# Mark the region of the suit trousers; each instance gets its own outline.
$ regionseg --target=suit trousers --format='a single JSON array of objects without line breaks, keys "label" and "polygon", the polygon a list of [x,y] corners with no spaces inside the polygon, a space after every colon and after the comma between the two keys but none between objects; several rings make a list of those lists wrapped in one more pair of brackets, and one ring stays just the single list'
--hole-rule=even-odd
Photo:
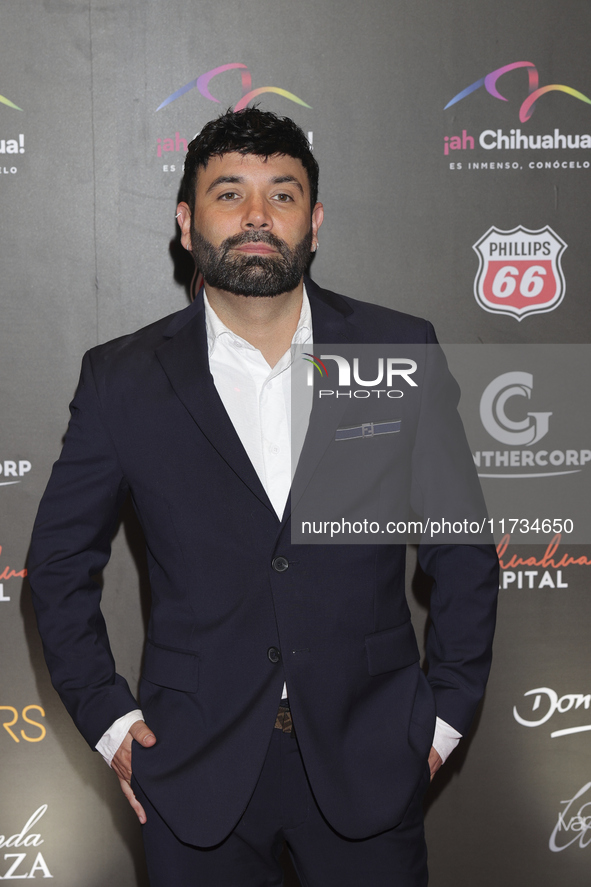
[{"label": "suit trousers", "polygon": [[280,887],[283,883],[283,874],[279,860],[285,842],[302,887],[400,887],[426,887],[428,879],[422,805],[429,780],[428,766],[402,822],[395,828],[363,840],[349,840],[336,833],[322,816],[309,786],[295,734],[274,729],[264,764],[254,792],[242,817],[230,835],[220,844],[210,848],[200,848],[181,842],[166,825],[132,777],[132,786],[148,817],[142,831],[151,887]]}]

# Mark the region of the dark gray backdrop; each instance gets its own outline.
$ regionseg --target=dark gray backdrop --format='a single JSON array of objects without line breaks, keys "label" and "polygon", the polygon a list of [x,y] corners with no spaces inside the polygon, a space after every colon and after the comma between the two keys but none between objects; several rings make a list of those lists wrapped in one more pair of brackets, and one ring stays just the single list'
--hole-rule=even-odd
[{"label": "dark gray backdrop", "polygon": [[[22,577],[35,510],[61,442],[83,351],[187,305],[187,269],[180,259],[173,216],[182,163],[182,139],[190,139],[206,121],[241,98],[241,76],[235,69],[220,74],[208,83],[217,105],[194,88],[156,112],[166,98],[198,76],[230,62],[247,65],[253,88],[276,87],[297,95],[309,108],[273,91],[257,96],[262,106],[293,117],[311,136],[321,168],[321,195],[327,213],[311,274],[321,285],[431,318],[444,343],[583,343],[590,333],[589,192],[591,149],[579,147],[484,149],[479,134],[591,134],[591,105],[561,89],[540,95],[530,121],[519,122],[519,108],[529,92],[526,69],[511,70],[496,82],[505,103],[482,87],[444,111],[452,97],[496,69],[522,60],[536,65],[540,86],[561,85],[591,97],[591,6],[572,0],[368,0],[364,3],[267,0],[168,1],[4,0],[0,14],[0,94],[16,107],[0,101],[0,192],[2,196],[2,265],[0,513],[1,721],[0,878],[50,878],[63,887],[145,886],[137,826],[108,767],[85,747],[48,683]],[[552,737],[550,733],[591,724],[588,652],[590,549],[569,545],[568,538],[520,547],[515,536],[503,543],[504,577],[492,678],[476,728],[439,775],[429,797],[427,824],[434,887],[535,883],[541,887],[588,884],[587,789],[558,820],[568,801],[591,781],[588,730]],[[564,296],[555,309],[522,318],[483,310],[473,294],[479,259],[472,247],[493,226],[502,231],[550,228],[568,244],[563,256]],[[133,686],[138,678],[148,597],[141,544],[133,517],[126,511],[105,576],[104,608],[118,665]],[[410,560],[409,590],[418,636],[422,636],[429,591]],[[553,697],[539,687],[555,692],[556,712],[535,728],[518,722],[542,720]]]}]

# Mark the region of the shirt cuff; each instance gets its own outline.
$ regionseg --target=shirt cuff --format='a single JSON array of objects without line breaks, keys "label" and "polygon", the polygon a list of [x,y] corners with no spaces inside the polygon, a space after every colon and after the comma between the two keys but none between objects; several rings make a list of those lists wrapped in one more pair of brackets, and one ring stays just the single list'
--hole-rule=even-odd
[{"label": "shirt cuff", "polygon": [[143,715],[141,710],[137,709],[123,716],[115,721],[103,735],[95,747],[95,748],[102,756],[105,761],[110,767],[113,758],[128,732],[132,724],[139,720],[144,720]]},{"label": "shirt cuff", "polygon": [[437,716],[434,736],[432,744],[444,763],[452,752],[456,747],[462,737],[460,733]]}]

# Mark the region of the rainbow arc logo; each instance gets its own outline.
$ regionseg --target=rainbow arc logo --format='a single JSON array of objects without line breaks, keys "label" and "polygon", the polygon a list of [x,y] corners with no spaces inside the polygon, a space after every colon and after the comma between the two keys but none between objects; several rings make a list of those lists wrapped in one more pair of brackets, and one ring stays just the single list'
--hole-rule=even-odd
[{"label": "rainbow arc logo", "polygon": [[591,105],[591,99],[580,92],[566,85],[556,84],[540,87],[538,70],[534,64],[528,61],[519,61],[496,69],[464,89],[451,99],[443,109],[446,110],[483,86],[490,95],[502,101],[509,101],[497,90],[497,82],[500,77],[509,72],[521,68],[528,69],[529,93],[521,105],[519,113],[519,120],[523,123],[530,119],[535,109],[535,105],[538,99],[545,94],[554,91],[563,92]]},{"label": "rainbow arc logo", "polygon": [[2,95],[0,95],[0,103],[2,103],[14,109],[23,111],[23,109],[18,106],[11,101],[9,99]]},{"label": "rainbow arc logo", "polygon": [[268,86],[252,89],[252,78],[247,66],[241,63],[229,63],[213,69],[199,76],[167,97],[155,111],[159,111],[192,89],[197,88],[201,95],[212,102],[220,103],[219,99],[212,95],[209,89],[209,83],[215,76],[234,69],[240,70],[241,74],[242,96],[234,107],[234,111],[242,110],[257,96],[267,93],[274,93],[307,108],[312,108],[308,104],[294,94],[280,87]]}]

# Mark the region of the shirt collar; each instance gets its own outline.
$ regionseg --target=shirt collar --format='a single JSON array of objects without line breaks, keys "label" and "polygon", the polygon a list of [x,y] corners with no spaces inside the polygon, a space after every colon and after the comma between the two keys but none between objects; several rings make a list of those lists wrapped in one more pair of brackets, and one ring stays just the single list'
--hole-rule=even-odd
[{"label": "shirt collar", "polygon": [[[242,343],[243,347],[252,350],[256,350],[252,345],[231,330],[223,323],[210,304],[204,287],[203,294],[208,350],[208,355],[211,356],[220,337],[227,336],[234,340]],[[310,338],[312,331],[312,319],[310,303],[304,283],[302,305],[297,327],[292,340],[292,344],[303,344]]]}]

